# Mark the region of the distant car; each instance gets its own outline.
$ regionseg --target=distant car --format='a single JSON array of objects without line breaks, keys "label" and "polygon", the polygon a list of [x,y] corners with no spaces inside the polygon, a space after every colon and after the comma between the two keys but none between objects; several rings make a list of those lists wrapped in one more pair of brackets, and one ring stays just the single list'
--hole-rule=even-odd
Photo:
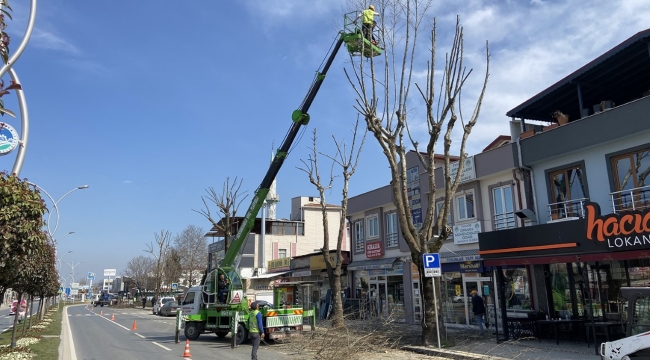
[{"label": "distant car", "polygon": [[466,298],[469,300],[469,297],[467,297],[461,294],[462,295],[453,296],[452,301],[455,303],[464,303]]},{"label": "distant car", "polygon": [[[16,312],[18,307],[18,302],[17,300],[13,300],[10,311],[9,315],[15,315]],[[21,300],[21,305],[19,310],[18,310],[21,316],[26,312],[27,305],[25,299]]]},{"label": "distant car", "polygon": [[162,307],[164,304],[165,303],[169,301],[175,301],[175,298],[173,297],[162,297],[158,299],[157,300],[152,309],[152,313],[155,315],[161,315],[160,311]]},{"label": "distant car", "polygon": [[259,305],[259,309],[268,308],[273,308],[273,304],[270,303],[266,301],[262,300],[258,300],[256,301]]},{"label": "distant car", "polygon": [[163,304],[159,312],[161,316],[169,316],[176,315],[179,308],[181,308],[177,301],[173,300],[175,301],[168,301]]}]

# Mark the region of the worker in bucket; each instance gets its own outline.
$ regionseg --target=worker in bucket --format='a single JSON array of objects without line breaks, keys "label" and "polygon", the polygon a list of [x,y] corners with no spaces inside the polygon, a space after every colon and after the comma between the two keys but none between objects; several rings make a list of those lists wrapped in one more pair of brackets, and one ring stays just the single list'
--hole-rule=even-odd
[{"label": "worker in bucket", "polygon": [[374,5],[369,5],[368,9],[364,10],[358,15],[357,20],[360,16],[362,19],[362,32],[364,37],[374,45],[378,42],[374,39],[373,32],[373,27],[377,24],[374,20],[374,16],[379,15],[375,10]]}]

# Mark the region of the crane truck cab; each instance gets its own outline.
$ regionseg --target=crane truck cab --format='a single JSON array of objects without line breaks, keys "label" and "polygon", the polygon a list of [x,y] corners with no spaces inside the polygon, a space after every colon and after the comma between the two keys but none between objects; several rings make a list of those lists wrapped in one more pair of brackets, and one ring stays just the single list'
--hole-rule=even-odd
[{"label": "crane truck cab", "polygon": [[601,343],[600,352],[601,359],[614,360],[646,359],[650,358],[650,288],[634,287],[621,288],[621,295],[628,301],[625,324],[625,338],[614,341]]}]

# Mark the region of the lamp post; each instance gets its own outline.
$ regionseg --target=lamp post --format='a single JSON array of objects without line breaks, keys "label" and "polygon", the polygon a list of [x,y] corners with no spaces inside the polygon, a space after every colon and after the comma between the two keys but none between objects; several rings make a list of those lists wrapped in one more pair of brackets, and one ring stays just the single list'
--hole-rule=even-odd
[{"label": "lamp post", "polygon": [[47,231],[50,238],[54,244],[56,250],[56,240],[54,239],[54,235],[57,230],[60,216],[58,208],[58,203],[64,198],[73,192],[79,190],[85,189],[89,187],[89,185],[84,185],[78,186],[72,189],[66,193],[57,200],[55,201],[53,197],[44,189],[34,183],[28,182],[32,185],[36,187],[48,196],[52,203],[53,207],[57,214],[55,226],[53,231],[51,230],[50,225],[50,221],[52,213],[50,210],[47,221]]},{"label": "lamp post", "polygon": [[[75,264],[74,262],[70,263],[64,261],[64,263],[65,263],[71,267],[71,271],[73,271],[69,274],[71,278],[71,283],[70,281],[71,286],[70,287],[72,291],[72,287],[75,281],[74,278],[74,268],[80,264],[82,263],[80,262],[79,262]],[[76,294],[71,294],[72,296],[76,296]]]}]

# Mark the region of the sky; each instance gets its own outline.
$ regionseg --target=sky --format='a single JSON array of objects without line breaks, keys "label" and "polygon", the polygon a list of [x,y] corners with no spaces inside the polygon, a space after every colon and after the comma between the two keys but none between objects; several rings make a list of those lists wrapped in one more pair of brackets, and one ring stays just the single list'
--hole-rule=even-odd
[{"label": "sky", "polygon": [[[58,203],[57,251],[64,262],[60,274],[68,278],[74,265],[75,280],[92,271],[101,279],[104,269],[116,269],[119,276],[131,258],[142,255],[162,229],[177,234],[190,224],[209,230],[210,223],[195,211],[204,208],[201,198],[211,186],[219,192],[226,177],[243,179],[242,189],[250,195],[239,210],[243,213],[268,167],[273,146],[278,146],[291,125],[291,113],[302,102],[314,75],[341,27],[342,15],[350,9],[345,0],[195,0],[191,1],[143,0],[125,2],[60,0],[38,2],[35,29],[26,49],[14,66],[24,90],[30,117],[29,141],[21,176],[43,188],[56,200],[77,186],[88,185],[87,189],[74,191]],[[496,136],[509,134],[509,119],[505,113],[626,39],[649,27],[650,9],[644,0],[607,1],[601,0],[494,0],[435,0],[427,21],[437,20],[439,65],[452,40],[456,16],[460,16],[465,36],[465,65],[474,70],[462,95],[469,114],[485,73],[485,41],[489,40],[491,57],[489,82],[477,124],[467,144],[467,154],[480,153]],[[333,153],[332,135],[349,142],[356,114],[354,93],[342,70],[351,66],[348,55],[339,53],[309,113],[312,118],[299,143],[295,144],[277,179],[278,218],[290,217],[290,198],[319,194],[299,168],[310,152],[312,129],[318,129],[318,148],[326,153]],[[368,136],[349,189],[351,197],[389,184],[388,164],[374,138]],[[28,0],[13,0],[14,15],[6,30],[12,37],[11,50],[15,50],[23,36],[29,11]],[[416,137],[423,140],[422,105],[414,94],[409,101]],[[340,177],[326,194],[328,203],[340,203]],[[0,169],[11,170],[16,152],[0,158]],[[415,60],[416,73],[422,74],[426,65],[426,51]],[[4,97],[7,108],[19,112],[14,93]],[[21,132],[19,119],[1,118]],[[428,33],[420,34],[424,45]],[[55,212],[49,229],[54,229]]]}]

